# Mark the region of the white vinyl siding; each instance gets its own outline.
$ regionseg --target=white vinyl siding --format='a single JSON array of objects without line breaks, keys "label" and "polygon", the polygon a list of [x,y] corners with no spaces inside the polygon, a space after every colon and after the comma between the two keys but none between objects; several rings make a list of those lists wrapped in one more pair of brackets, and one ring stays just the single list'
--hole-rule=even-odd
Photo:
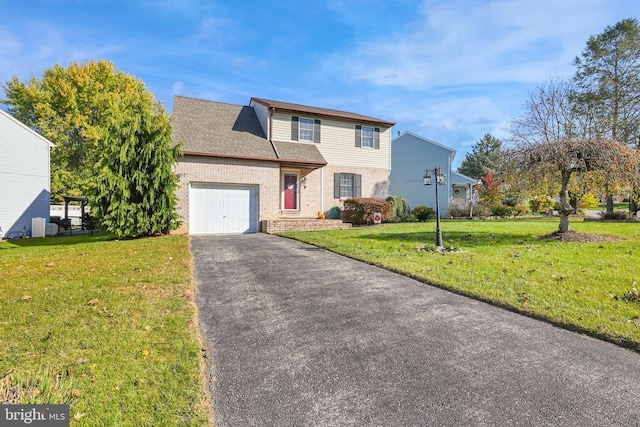
[{"label": "white vinyl siding", "polygon": [[259,121],[264,133],[268,139],[269,131],[268,127],[269,119],[269,111],[264,105],[254,102],[251,105],[253,108]]},{"label": "white vinyl siding", "polygon": [[50,187],[50,143],[16,120],[2,112],[0,116],[0,160],[2,164],[0,168],[0,226],[5,237],[15,235],[19,235],[23,228],[30,234],[32,223],[32,218],[41,217],[49,222]]},{"label": "white vinyl siding", "polygon": [[[380,127],[380,149],[363,149],[354,145],[356,122],[334,120],[322,117],[322,143],[316,145],[329,165],[339,166],[389,170],[391,166],[391,128]],[[276,113],[273,117],[273,140],[278,141],[291,141],[291,115]]]}]

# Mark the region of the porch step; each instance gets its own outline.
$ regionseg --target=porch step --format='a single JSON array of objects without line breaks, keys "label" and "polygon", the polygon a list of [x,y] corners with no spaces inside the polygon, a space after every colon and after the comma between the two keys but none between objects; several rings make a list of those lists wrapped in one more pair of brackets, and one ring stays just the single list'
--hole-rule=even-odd
[{"label": "porch step", "polygon": [[278,219],[276,220],[264,220],[260,221],[260,231],[266,233],[270,234],[287,231],[312,231],[319,230],[342,229],[347,229],[351,228],[351,223],[343,223],[342,220],[331,220],[309,219]]}]

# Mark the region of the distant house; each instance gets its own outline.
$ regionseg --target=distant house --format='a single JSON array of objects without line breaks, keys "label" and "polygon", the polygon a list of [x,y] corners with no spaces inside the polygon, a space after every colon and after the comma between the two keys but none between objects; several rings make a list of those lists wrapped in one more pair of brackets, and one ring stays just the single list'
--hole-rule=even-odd
[{"label": "distant house", "polygon": [[54,147],[52,143],[4,111],[0,109],[0,226],[4,238],[31,234],[32,218],[45,218],[45,223],[49,222],[50,188],[50,150]]},{"label": "distant house", "polygon": [[176,171],[180,178],[178,196],[178,212],[183,222],[181,232],[200,234],[269,232],[287,229],[304,229],[321,213],[330,219],[341,208],[344,200],[353,197],[387,197],[389,193],[391,166],[391,129],[393,122],[354,113],[252,97],[248,105],[239,105],[175,96],[173,112],[173,143],[183,142],[183,156],[178,159]]},{"label": "distant house", "polygon": [[446,185],[442,185],[438,188],[441,217],[447,215],[447,207],[452,200],[469,200],[471,196],[471,186],[478,182],[471,178],[453,171],[451,167],[456,154],[455,150],[410,132],[405,132],[392,139],[391,195],[402,195],[411,208],[421,205],[436,208],[434,184],[427,186],[423,185],[423,177],[427,169],[442,168],[443,172],[446,177]]}]

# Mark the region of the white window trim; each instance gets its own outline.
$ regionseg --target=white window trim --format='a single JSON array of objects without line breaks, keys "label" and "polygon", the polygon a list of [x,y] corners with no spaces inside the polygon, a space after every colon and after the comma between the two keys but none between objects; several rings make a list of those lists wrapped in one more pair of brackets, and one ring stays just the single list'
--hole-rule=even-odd
[{"label": "white window trim", "polygon": [[[289,213],[296,212],[300,212],[300,171],[296,170],[282,170],[280,180],[281,184],[280,193],[280,200],[281,211]],[[285,191],[284,187],[285,175],[296,176],[296,209],[285,209]]]},{"label": "white window trim", "polygon": [[[315,124],[314,120],[306,117],[298,117],[298,141],[305,142],[309,142],[313,143],[314,141],[314,124]],[[302,125],[303,121],[310,121],[311,127],[311,138],[309,139],[303,139],[301,135],[302,135],[302,130],[303,132]]]},{"label": "white window trim", "polygon": [[[375,143],[374,138],[375,140],[375,129],[372,127],[366,126],[362,126],[361,129],[361,148],[370,149],[374,149]],[[371,131],[371,140],[370,138],[371,145],[365,145],[365,129],[367,129]]]}]

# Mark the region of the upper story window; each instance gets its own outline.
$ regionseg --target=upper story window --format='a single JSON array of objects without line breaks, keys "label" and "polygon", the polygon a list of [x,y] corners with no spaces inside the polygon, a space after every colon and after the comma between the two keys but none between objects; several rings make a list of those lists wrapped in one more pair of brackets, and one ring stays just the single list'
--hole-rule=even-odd
[{"label": "upper story window", "polygon": [[371,127],[364,127],[363,125],[362,130],[362,145],[360,146],[364,147],[373,148],[374,146],[374,129]]},{"label": "upper story window", "polygon": [[291,122],[291,140],[296,141],[308,141],[318,143],[320,143],[320,139],[321,121],[317,119],[311,119],[293,116]]},{"label": "upper story window", "polygon": [[380,147],[380,129],[371,127],[356,125],[355,130],[355,147],[361,147],[379,149]]},{"label": "upper story window", "polygon": [[313,141],[314,120],[310,119],[304,118],[299,118],[299,141]]}]

